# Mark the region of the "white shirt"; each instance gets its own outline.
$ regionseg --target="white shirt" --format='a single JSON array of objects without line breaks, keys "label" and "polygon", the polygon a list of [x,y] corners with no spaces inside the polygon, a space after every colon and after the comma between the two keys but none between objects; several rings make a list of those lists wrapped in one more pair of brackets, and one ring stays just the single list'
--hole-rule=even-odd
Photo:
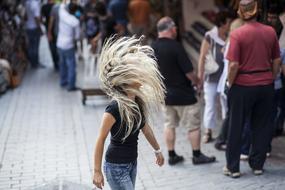
[{"label": "white shirt", "polygon": [[57,47],[65,50],[70,49],[74,47],[74,41],[80,38],[80,33],[79,20],[74,16],[67,11],[65,7],[65,4],[61,4],[59,10],[59,28],[57,40]]},{"label": "white shirt", "polygon": [[218,83],[217,92],[219,92],[222,96],[226,97],[225,92],[225,87],[228,75],[228,66],[229,62],[226,58],[226,56],[228,52],[230,44],[228,41],[226,45],[225,44],[224,59],[224,66],[223,71]]},{"label": "white shirt", "polygon": [[36,29],[38,27],[35,19],[36,17],[40,17],[40,1],[38,0],[27,0],[25,4],[26,12],[27,16],[27,20],[25,24],[27,30],[28,29]]}]

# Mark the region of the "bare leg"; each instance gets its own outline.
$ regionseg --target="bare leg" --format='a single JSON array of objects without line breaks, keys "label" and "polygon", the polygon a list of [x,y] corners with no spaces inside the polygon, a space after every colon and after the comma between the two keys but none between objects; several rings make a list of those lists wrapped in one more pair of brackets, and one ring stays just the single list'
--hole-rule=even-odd
[{"label": "bare leg", "polygon": [[167,126],[164,130],[165,139],[169,155],[169,157],[168,161],[169,165],[174,165],[178,163],[183,162],[184,160],[183,156],[180,156],[175,153],[175,141],[176,137],[175,128],[167,128]]},{"label": "bare leg", "polygon": [[164,130],[164,135],[167,147],[169,151],[172,150],[174,150],[175,145],[175,141],[176,137],[175,128],[167,128],[167,126]]},{"label": "bare leg", "polygon": [[201,134],[199,127],[198,129],[194,130],[188,132],[188,139],[191,144],[193,150],[200,150]]},{"label": "bare leg", "polygon": [[199,164],[203,164],[215,162],[216,158],[213,156],[207,156],[200,151],[200,145],[201,139],[200,128],[196,128],[198,129],[190,131],[188,133],[188,137],[190,142],[192,146],[193,154],[192,163],[195,165]]}]

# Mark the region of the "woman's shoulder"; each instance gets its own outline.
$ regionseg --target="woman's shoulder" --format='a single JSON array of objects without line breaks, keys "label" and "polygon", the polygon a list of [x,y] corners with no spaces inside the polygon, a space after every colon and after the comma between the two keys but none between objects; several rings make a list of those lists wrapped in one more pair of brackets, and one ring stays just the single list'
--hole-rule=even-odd
[{"label": "woman's shoulder", "polygon": [[118,102],[116,100],[112,100],[107,106],[105,110],[105,112],[112,114],[115,118],[119,116],[119,111]]}]

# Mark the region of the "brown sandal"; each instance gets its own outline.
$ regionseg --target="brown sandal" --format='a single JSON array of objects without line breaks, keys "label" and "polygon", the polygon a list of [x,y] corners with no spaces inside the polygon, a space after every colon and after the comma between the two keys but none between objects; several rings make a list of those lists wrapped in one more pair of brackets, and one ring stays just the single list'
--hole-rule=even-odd
[{"label": "brown sandal", "polygon": [[211,130],[210,132],[209,130],[208,133],[207,131],[203,137],[203,143],[208,143],[212,141],[213,141],[212,134]]}]

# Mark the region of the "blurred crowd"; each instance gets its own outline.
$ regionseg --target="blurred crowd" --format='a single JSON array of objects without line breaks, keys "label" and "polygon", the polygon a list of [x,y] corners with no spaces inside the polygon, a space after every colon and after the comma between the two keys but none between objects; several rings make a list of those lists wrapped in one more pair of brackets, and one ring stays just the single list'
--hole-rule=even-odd
[{"label": "blurred crowd", "polygon": [[[49,0],[44,1],[38,0],[17,0],[9,1],[5,0],[1,2],[0,10],[1,18],[1,43],[7,43],[1,47],[0,56],[7,61],[6,68],[10,65],[9,72],[18,72],[20,75],[29,63],[32,68],[44,67],[39,62],[39,49],[41,37],[47,35],[50,50],[55,70],[60,72],[60,85],[70,91],[76,90],[75,81],[76,83],[76,63],[75,54],[78,53],[79,60],[83,59],[82,53],[83,51],[83,39],[87,39],[93,53],[98,53],[102,44],[106,38],[117,33],[117,37],[130,35],[145,36],[145,42],[151,39],[147,37],[155,36],[155,22],[160,17],[158,12],[154,12],[153,5],[155,1],[141,0],[111,0],[107,1],[101,0],[65,0],[61,1]],[[3,88],[3,93],[15,77],[8,77],[9,74],[5,74],[7,79]],[[24,61],[12,61],[11,56],[13,56]],[[16,57],[14,49],[19,52]],[[16,79],[21,80],[18,74]],[[16,80],[16,85],[20,82]],[[10,66],[16,64],[16,66]],[[21,69],[17,68],[21,66]]]}]

